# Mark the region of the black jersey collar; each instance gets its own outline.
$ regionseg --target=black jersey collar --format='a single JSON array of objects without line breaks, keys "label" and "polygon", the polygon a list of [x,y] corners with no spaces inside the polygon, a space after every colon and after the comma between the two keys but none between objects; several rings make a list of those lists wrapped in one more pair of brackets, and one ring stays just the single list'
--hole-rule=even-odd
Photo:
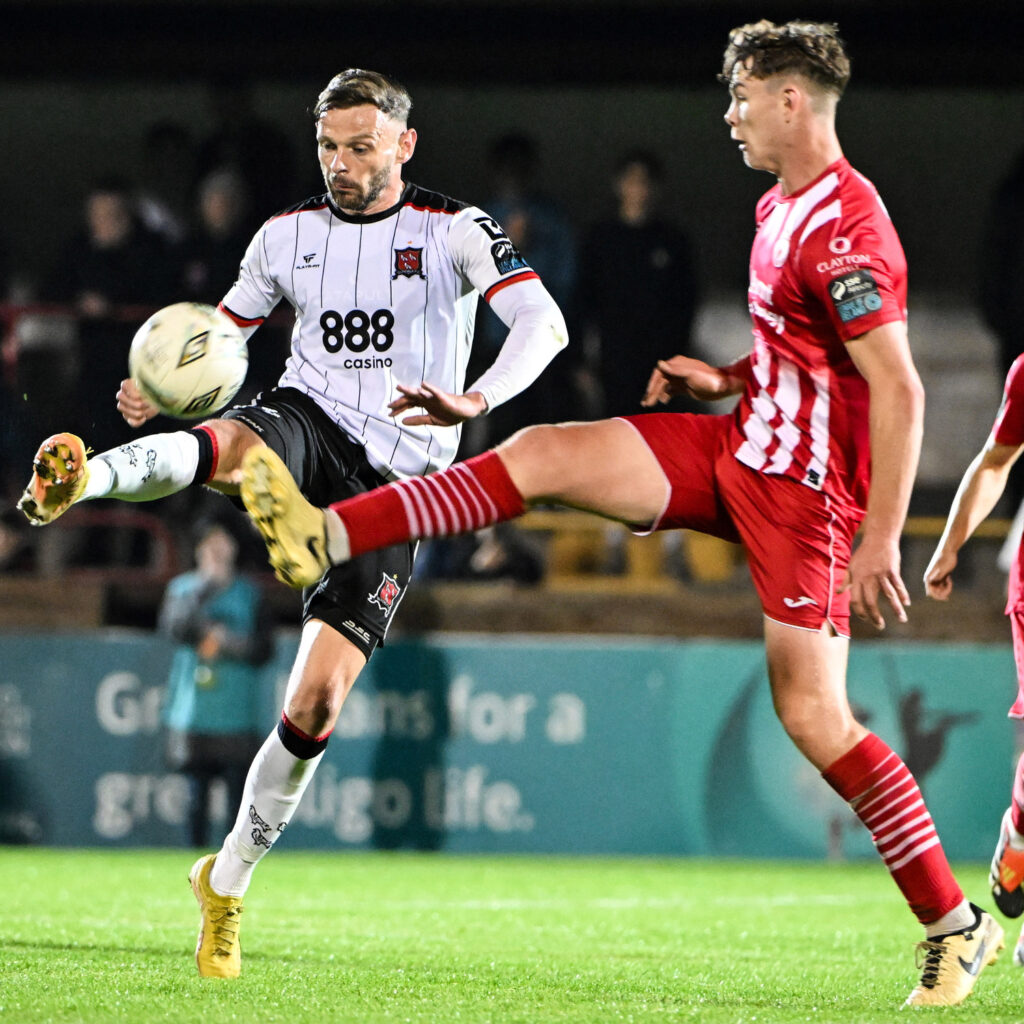
[{"label": "black jersey collar", "polygon": [[389,208],[371,215],[356,215],[345,212],[335,203],[329,191],[325,194],[326,202],[332,213],[344,222],[359,224],[365,224],[372,223],[386,219],[394,215],[407,201],[416,186],[410,183],[405,183],[402,193],[396,204]]}]

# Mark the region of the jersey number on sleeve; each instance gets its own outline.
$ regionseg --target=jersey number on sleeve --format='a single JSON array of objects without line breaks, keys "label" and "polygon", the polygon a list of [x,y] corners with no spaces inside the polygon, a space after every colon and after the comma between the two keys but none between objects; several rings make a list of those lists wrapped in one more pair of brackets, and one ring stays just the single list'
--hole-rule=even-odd
[{"label": "jersey number on sleeve", "polygon": [[393,330],[395,319],[391,309],[379,309],[370,314],[360,309],[354,309],[343,315],[335,310],[324,310],[319,322],[323,330],[322,341],[324,348],[329,352],[337,352],[344,347],[353,352],[364,352],[370,345],[380,353],[390,349],[394,341]]}]

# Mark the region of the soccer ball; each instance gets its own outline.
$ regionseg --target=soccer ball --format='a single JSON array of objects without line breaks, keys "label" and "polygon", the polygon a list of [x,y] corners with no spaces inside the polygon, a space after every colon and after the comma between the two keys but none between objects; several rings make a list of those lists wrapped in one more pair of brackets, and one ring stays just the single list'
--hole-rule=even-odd
[{"label": "soccer ball", "polygon": [[248,364],[248,353],[246,343],[239,329],[228,317],[212,306],[190,302],[180,302],[159,310],[143,323],[134,336],[129,353],[129,374],[144,397],[166,415],[183,419],[196,419],[215,413],[229,403],[244,382]]}]

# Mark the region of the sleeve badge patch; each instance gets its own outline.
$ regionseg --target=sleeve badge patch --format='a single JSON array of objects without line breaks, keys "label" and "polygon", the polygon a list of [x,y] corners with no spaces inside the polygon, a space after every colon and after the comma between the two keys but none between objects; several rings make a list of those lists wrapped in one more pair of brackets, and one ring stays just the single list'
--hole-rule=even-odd
[{"label": "sleeve badge patch", "polygon": [[830,296],[841,321],[846,323],[873,312],[882,309],[882,299],[879,293],[877,283],[870,270],[864,268],[842,275],[831,281],[828,287]]},{"label": "sleeve badge patch", "polygon": [[500,275],[505,275],[513,271],[524,269],[528,269],[528,265],[518,250],[509,239],[495,241],[491,248],[491,254],[497,270]]}]

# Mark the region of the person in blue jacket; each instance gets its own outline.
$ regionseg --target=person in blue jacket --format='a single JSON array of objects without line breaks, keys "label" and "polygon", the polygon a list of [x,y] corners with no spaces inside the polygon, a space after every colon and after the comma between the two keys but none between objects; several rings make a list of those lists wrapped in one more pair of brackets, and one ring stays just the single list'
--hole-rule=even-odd
[{"label": "person in blue jacket", "polygon": [[162,718],[169,731],[168,766],[188,776],[190,788],[189,839],[195,848],[207,845],[211,787],[216,780],[223,779],[227,787],[230,818],[237,813],[248,768],[260,746],[265,723],[260,722],[259,707],[261,668],[272,656],[273,628],[258,586],[237,571],[238,544],[230,530],[224,524],[208,519],[196,528],[195,568],[170,580],[159,613],[158,629],[177,643],[169,676]]}]

